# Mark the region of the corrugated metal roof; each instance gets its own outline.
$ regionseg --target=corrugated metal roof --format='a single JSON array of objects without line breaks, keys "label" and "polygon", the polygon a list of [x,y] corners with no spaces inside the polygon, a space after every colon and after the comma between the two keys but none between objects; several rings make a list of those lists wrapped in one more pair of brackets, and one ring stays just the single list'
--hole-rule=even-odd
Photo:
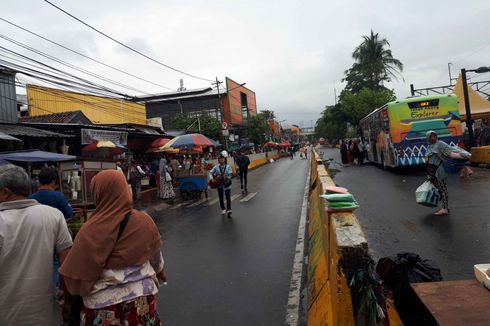
[{"label": "corrugated metal roof", "polygon": [[77,111],[63,112],[51,114],[35,116],[23,117],[19,118],[21,122],[32,122],[55,123],[71,123],[77,116],[82,115],[81,120],[85,120],[86,123],[90,123],[90,120],[84,115],[82,111]]},{"label": "corrugated metal roof", "polygon": [[[169,93],[161,94],[151,95],[144,97],[140,97],[135,100],[148,103],[158,102],[171,101],[182,99],[186,99],[200,97],[210,96],[214,96],[218,95],[218,90],[214,88],[205,88],[201,89],[186,91]],[[226,89],[220,88],[219,93],[223,95],[227,93]]]},{"label": "corrugated metal roof", "polygon": [[50,131],[44,130],[39,129],[21,125],[13,124],[0,124],[0,129],[2,132],[11,136],[23,136],[30,137],[53,138],[61,138],[74,137],[71,135],[67,135]]}]

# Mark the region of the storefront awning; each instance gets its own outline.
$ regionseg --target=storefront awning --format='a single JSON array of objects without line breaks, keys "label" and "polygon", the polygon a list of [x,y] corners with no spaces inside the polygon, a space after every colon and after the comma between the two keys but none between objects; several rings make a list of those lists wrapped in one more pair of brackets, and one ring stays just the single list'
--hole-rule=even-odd
[{"label": "storefront awning", "polygon": [[[468,86],[468,94],[470,102],[471,118],[473,120],[490,117],[490,102],[475,91],[472,87]],[[460,75],[454,88],[454,93],[457,97],[459,101],[459,110],[462,120],[466,120],[466,112],[464,98],[462,80],[461,75]]]}]

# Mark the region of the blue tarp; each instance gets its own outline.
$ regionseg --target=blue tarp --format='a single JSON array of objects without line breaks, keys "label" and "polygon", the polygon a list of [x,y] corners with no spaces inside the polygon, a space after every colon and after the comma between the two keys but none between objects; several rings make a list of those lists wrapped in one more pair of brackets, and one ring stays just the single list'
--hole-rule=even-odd
[{"label": "blue tarp", "polygon": [[38,150],[21,150],[23,151],[7,152],[0,152],[0,160],[14,161],[21,162],[40,162],[57,161],[61,161],[75,159],[76,156],[67,155],[49,152]]}]

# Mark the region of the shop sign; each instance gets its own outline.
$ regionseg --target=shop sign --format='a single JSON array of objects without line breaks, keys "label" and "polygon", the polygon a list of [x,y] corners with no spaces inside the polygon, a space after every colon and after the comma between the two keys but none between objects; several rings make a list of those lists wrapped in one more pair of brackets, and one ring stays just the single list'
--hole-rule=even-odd
[{"label": "shop sign", "polygon": [[117,131],[100,130],[88,129],[81,129],[81,142],[83,145],[92,143],[96,141],[110,141],[117,145],[127,145],[127,138],[128,134],[127,132]]}]

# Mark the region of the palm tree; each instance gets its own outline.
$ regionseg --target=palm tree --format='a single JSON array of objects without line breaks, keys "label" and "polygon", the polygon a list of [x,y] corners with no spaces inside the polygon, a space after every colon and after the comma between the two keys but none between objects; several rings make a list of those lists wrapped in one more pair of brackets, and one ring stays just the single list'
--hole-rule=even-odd
[{"label": "palm tree", "polygon": [[347,84],[346,88],[356,92],[365,87],[376,89],[382,88],[384,82],[390,82],[392,78],[397,80],[403,70],[403,65],[401,61],[393,57],[391,49],[387,48],[391,45],[386,38],[380,38],[379,34],[375,33],[371,30],[370,36],[363,36],[363,42],[356,48],[352,54],[355,62],[351,68],[345,72]]}]

